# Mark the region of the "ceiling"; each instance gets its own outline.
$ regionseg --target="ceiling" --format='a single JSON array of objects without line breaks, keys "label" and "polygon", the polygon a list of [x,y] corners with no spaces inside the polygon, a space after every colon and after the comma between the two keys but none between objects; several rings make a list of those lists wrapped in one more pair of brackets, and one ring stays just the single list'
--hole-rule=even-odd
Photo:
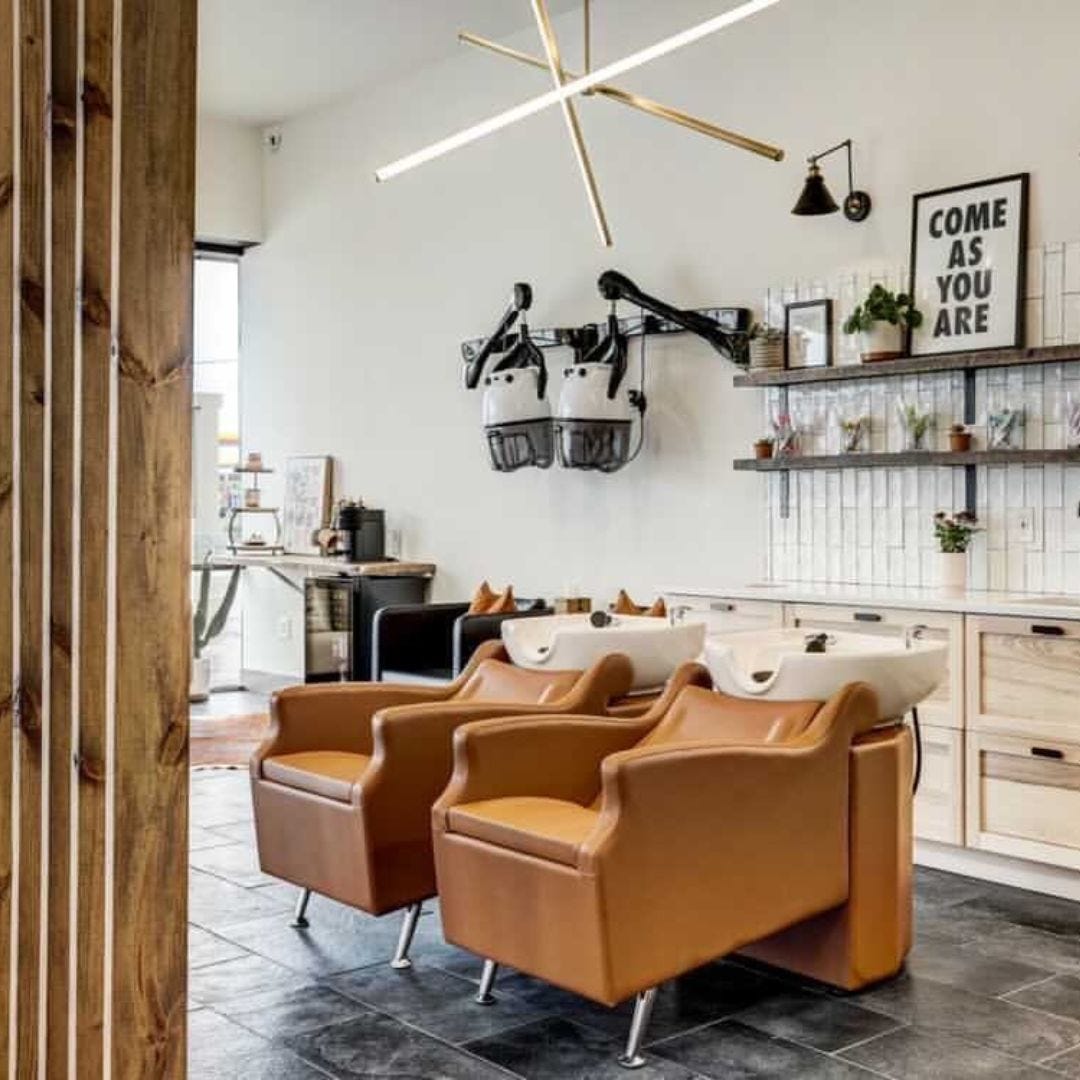
[{"label": "ceiling", "polygon": [[[458,51],[456,32],[464,27],[494,38],[533,24],[529,0],[199,0],[199,110],[205,114],[260,125],[281,120],[384,79],[397,77]],[[578,8],[581,0],[548,0],[554,13]]]}]

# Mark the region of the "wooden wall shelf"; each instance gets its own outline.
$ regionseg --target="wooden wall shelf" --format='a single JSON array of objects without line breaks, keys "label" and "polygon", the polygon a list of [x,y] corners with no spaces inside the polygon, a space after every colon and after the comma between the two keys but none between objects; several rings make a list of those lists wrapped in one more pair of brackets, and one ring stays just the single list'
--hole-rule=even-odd
[{"label": "wooden wall shelf", "polygon": [[901,375],[938,373],[1080,360],[1080,345],[1073,344],[1035,348],[942,354],[932,356],[909,357],[891,361],[833,367],[791,370],[773,369],[737,375],[734,381],[736,387],[790,386],[823,382],[880,378]]},{"label": "wooden wall shelf", "polygon": [[739,471],[784,472],[801,470],[928,466],[975,466],[980,465],[1080,463],[1080,448],[1069,449],[995,450],[977,450],[964,452],[930,451],[793,456],[762,459],[736,459],[733,467]]}]

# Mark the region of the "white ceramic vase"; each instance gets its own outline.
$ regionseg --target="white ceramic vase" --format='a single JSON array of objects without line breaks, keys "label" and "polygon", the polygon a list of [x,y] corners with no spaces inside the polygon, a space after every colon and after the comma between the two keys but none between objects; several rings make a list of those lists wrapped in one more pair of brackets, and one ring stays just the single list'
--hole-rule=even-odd
[{"label": "white ceramic vase", "polygon": [[903,330],[901,326],[882,321],[877,321],[872,324],[871,329],[860,333],[860,347],[862,362],[871,362],[895,359],[903,355]]},{"label": "white ceramic vase", "polygon": [[191,666],[191,677],[189,691],[189,701],[194,702],[200,702],[208,700],[211,677],[211,658],[208,656],[192,657]]},{"label": "white ceramic vase", "polygon": [[950,552],[938,552],[938,579],[939,587],[944,591],[951,594],[962,593],[966,591],[967,583],[967,552],[954,553]]}]

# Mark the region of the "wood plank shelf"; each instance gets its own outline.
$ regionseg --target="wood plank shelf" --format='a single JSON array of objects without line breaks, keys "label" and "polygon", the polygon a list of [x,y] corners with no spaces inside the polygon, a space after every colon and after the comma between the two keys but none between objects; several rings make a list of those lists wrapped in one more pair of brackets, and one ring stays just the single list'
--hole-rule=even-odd
[{"label": "wood plank shelf", "polygon": [[1035,348],[942,354],[931,356],[907,357],[892,361],[795,370],[772,369],[737,375],[734,380],[735,387],[784,386],[879,378],[901,375],[928,374],[1012,366],[1019,366],[1080,360],[1080,345],[1073,344]]},{"label": "wood plank shelf", "polygon": [[937,451],[921,451],[775,457],[766,459],[736,459],[733,467],[738,471],[785,472],[800,470],[928,466],[973,466],[982,465],[1080,463],[1080,448],[1067,449],[997,450],[978,450],[963,452]]}]

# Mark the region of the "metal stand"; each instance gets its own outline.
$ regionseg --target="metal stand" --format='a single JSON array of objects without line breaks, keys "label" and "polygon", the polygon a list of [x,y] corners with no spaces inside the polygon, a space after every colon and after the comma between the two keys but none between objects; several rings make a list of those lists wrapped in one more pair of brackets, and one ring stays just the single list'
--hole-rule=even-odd
[{"label": "metal stand", "polygon": [[619,1060],[619,1064],[625,1068],[636,1069],[643,1067],[647,1062],[639,1053],[651,1015],[658,988],[654,987],[637,994],[632,1021],[624,1055]]},{"label": "metal stand", "polygon": [[408,906],[405,911],[396,951],[390,965],[394,970],[406,970],[412,968],[412,963],[408,955],[422,909],[422,903],[415,903]]},{"label": "metal stand", "polygon": [[485,960],[478,991],[474,1000],[478,1004],[488,1006],[494,1004],[496,1000],[492,992],[498,969],[497,963],[490,960]]},{"label": "metal stand", "polygon": [[293,928],[302,929],[308,928],[309,923],[306,917],[306,912],[311,896],[311,889],[303,888],[301,892],[295,907],[293,919],[290,924]]}]

